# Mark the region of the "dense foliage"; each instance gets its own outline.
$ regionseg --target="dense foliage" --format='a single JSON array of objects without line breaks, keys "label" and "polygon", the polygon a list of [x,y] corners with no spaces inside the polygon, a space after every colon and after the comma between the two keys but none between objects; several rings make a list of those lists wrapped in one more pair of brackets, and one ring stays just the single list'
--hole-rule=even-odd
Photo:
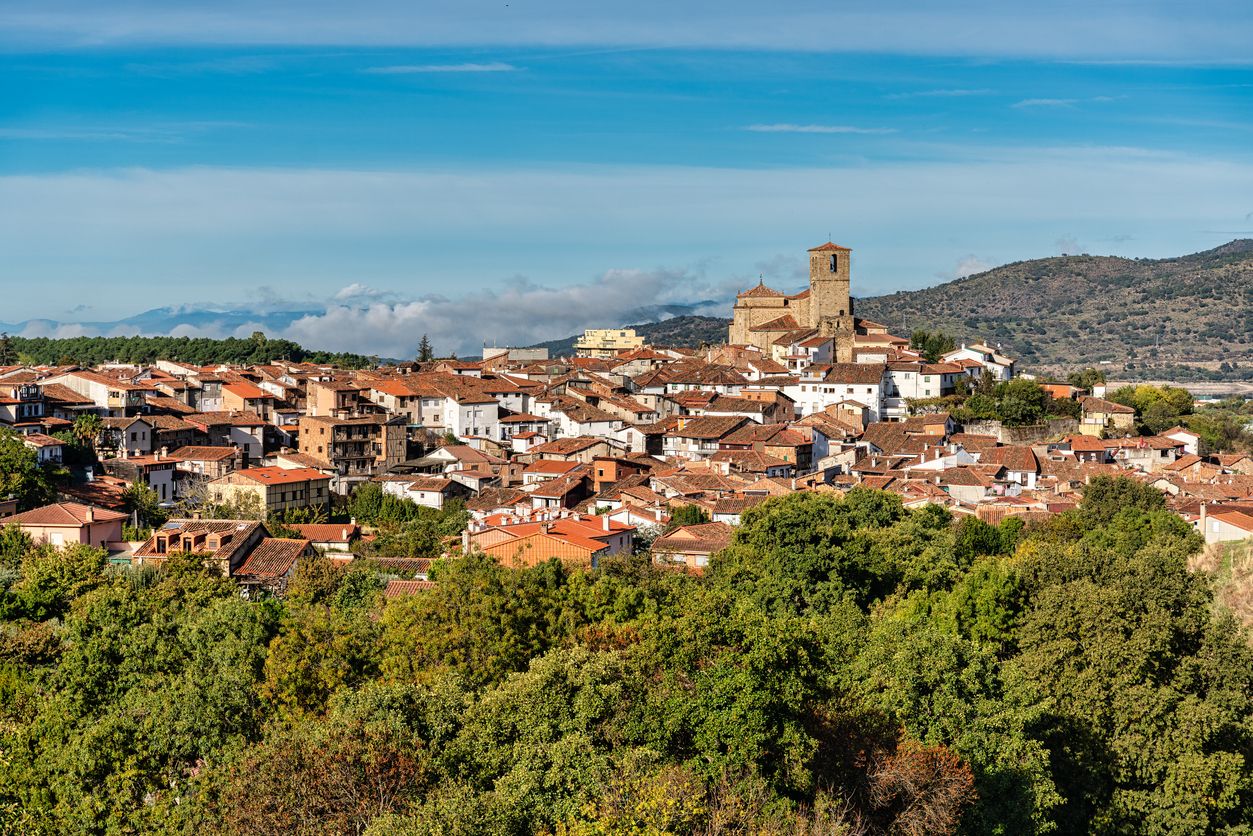
[{"label": "dense foliage", "polygon": [[202,365],[221,363],[242,364],[268,363],[279,359],[299,362],[330,363],[347,368],[364,368],[377,364],[375,359],[355,354],[306,350],[294,342],[282,339],[270,339],[258,332],[251,337],[221,339],[165,336],[157,337],[110,337],[32,338],[8,337],[13,362],[37,364],[73,364],[93,366],[111,362],[150,364],[160,359]]},{"label": "dense foliage", "polygon": [[955,418],[962,421],[995,420],[1010,426],[1034,425],[1051,418],[1078,418],[1079,406],[1076,401],[1069,399],[1054,399],[1034,380],[1019,378],[995,384],[985,378],[953,413]]},{"label": "dense foliage", "polygon": [[858,489],[841,498],[805,493],[774,499],[746,512],[732,544],[701,577],[653,569],[645,559],[621,559],[588,574],[553,561],[515,572],[477,555],[436,563],[436,589],[385,602],[370,568],[307,560],[282,601],[245,601],[192,557],[173,558],[161,574],[106,570],[101,553],[82,547],[56,555],[4,534],[0,691],[0,831],[21,833],[616,834],[1245,833],[1253,811],[1253,650],[1232,618],[1216,610],[1206,580],[1185,569],[1197,535],[1161,507],[1161,496],[1129,480],[1094,481],[1080,508],[1032,530],[1013,520],[997,528],[932,506],[908,511],[894,495]]}]

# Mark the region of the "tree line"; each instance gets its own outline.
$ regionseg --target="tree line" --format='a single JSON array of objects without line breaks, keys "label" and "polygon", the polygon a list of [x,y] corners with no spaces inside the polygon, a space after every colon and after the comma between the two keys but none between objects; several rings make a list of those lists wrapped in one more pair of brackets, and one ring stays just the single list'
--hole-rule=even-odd
[{"label": "tree line", "polygon": [[157,336],[45,338],[26,338],[0,334],[0,364],[65,365],[95,366],[106,363],[150,364],[162,360],[204,365],[223,363],[236,364],[268,363],[277,360],[335,365],[346,368],[365,368],[378,364],[378,358],[356,354],[308,350],[290,340],[269,338],[257,331],[250,338],[218,338]]},{"label": "tree line", "polygon": [[[379,594],[386,576],[363,560],[344,567],[323,558],[302,562],[285,599],[244,600],[195,555],[173,555],[160,572],[109,569],[102,554],[85,546],[52,553],[8,531],[0,540],[0,829],[11,833],[610,834],[1240,833],[1253,817],[1253,655],[1247,634],[1215,603],[1208,580],[1185,567],[1200,541],[1154,491],[1129,479],[1093,479],[1078,510],[1027,526],[1013,517],[997,527],[933,506],[910,510],[891,494],[857,488],[843,497],[798,492],[746,511],[732,543],[701,576],[657,569],[644,557],[611,559],[590,573],[553,561],[516,571],[477,555],[435,562],[435,589],[388,601]],[[406,513],[366,496],[358,509],[384,517]]]}]

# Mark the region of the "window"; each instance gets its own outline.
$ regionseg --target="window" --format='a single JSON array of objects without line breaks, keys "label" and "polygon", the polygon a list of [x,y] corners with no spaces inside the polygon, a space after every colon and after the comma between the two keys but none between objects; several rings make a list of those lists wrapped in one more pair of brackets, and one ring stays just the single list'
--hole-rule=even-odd
[{"label": "window", "polygon": [[838,272],[838,255],[833,253],[829,258],[829,272],[834,273]]}]

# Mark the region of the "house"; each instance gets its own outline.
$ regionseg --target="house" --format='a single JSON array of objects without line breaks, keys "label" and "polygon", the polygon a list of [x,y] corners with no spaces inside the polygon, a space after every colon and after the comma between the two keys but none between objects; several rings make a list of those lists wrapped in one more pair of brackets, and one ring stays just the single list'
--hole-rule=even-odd
[{"label": "house", "polygon": [[518,568],[533,566],[553,558],[588,568],[595,568],[601,559],[610,555],[629,553],[632,547],[635,528],[602,515],[558,515],[543,511],[535,521],[516,521],[511,518],[488,518],[482,523],[472,523],[463,535],[463,549],[467,552],[478,551],[500,560],[502,564]]},{"label": "house", "polygon": [[96,411],[102,415],[110,417],[133,416],[145,407],[145,393],[152,391],[150,387],[127,382],[121,379],[92,371],[77,370],[47,378],[42,384],[60,384],[89,400]]},{"label": "house", "polygon": [[266,514],[306,508],[328,508],[330,503],[330,477],[315,469],[269,466],[243,469],[230,472],[209,482],[208,489],[211,501],[218,504],[237,503],[250,495],[255,497]]},{"label": "house", "polygon": [[459,498],[463,499],[474,493],[466,485],[451,478],[426,477],[407,482],[385,483],[385,490],[388,484],[396,484],[402,486],[399,495],[423,506],[441,510],[449,500]]},{"label": "house", "polygon": [[674,427],[668,430],[662,438],[662,451],[665,456],[691,460],[707,459],[719,450],[722,440],[750,422],[747,418],[735,416],[712,417],[678,418]]},{"label": "house", "polygon": [[0,382],[0,425],[19,429],[25,426],[37,426],[45,416],[47,407],[41,387],[32,382],[18,383]]},{"label": "house", "polygon": [[994,348],[983,343],[975,343],[967,346],[964,342],[960,348],[942,355],[940,359],[947,364],[956,361],[971,361],[978,364],[990,373],[995,382],[1005,382],[1011,380],[1014,375],[1015,361],[1001,353],[999,348]]},{"label": "house", "polygon": [[115,459],[106,459],[103,463],[106,473],[124,480],[129,484],[142,483],[156,492],[158,502],[165,503],[173,502],[176,495],[177,460],[173,458],[164,450],[159,450],[151,456],[125,456]]},{"label": "house", "polygon": [[76,544],[86,544],[105,549],[109,544],[122,541],[122,525],[129,515],[75,502],[58,502],[6,517],[4,525],[16,525],[36,543],[44,543],[57,547]]},{"label": "house", "polygon": [[844,401],[854,401],[864,407],[867,422],[879,422],[884,393],[888,382],[888,373],[886,364],[849,362],[832,365],[828,367],[816,366],[808,370],[795,382],[784,388],[785,393],[795,401],[799,413],[802,417],[825,410],[828,406]]},{"label": "house", "polygon": [[355,523],[344,524],[332,523],[322,524],[293,524],[286,526],[298,532],[300,537],[309,541],[317,551],[324,553],[329,557],[351,557],[353,545],[361,538],[361,528]]},{"label": "house", "polygon": [[187,414],[182,419],[196,428],[210,446],[237,447],[246,459],[260,458],[264,451],[264,430],[267,424],[254,412],[241,412],[218,411]]},{"label": "house", "polygon": [[346,494],[352,485],[366,480],[405,460],[407,448],[407,431],[405,418],[374,415],[350,418],[340,418],[325,416],[313,416],[300,419],[299,452],[331,465],[337,471],[336,490]]},{"label": "house", "polygon": [[254,547],[270,534],[262,522],[254,520],[205,520],[173,519],[153,533],[145,543],[135,550],[132,565],[161,565],[170,554],[191,553],[201,554],[218,569],[223,576],[229,576],[241,565]]},{"label": "house", "polygon": [[1253,537],[1253,504],[1213,504],[1202,501],[1200,505],[1200,514],[1197,525],[1207,544],[1225,542],[1242,541]]},{"label": "house", "polygon": [[275,396],[271,393],[248,381],[242,380],[234,382],[225,383],[222,387],[222,406],[224,410],[256,413],[263,421],[269,421],[271,417]]},{"label": "house", "polygon": [[1158,433],[1161,436],[1182,443],[1185,453],[1193,455],[1199,455],[1201,438],[1198,434],[1184,427],[1176,426]]},{"label": "house", "polygon": [[99,441],[100,447],[131,455],[143,455],[153,451],[153,423],[145,418],[135,417],[110,417],[102,419],[102,429]]},{"label": "house", "polygon": [[61,440],[40,432],[33,432],[21,436],[22,441],[26,446],[35,449],[38,463],[42,465],[51,465],[60,464],[63,459],[64,444]]},{"label": "house", "polygon": [[734,531],[732,527],[722,521],[678,527],[654,541],[652,547],[654,562],[662,566],[682,566],[700,573],[708,564],[710,557],[730,545]]},{"label": "house", "polygon": [[223,476],[236,468],[240,451],[237,447],[207,446],[192,446],[179,447],[170,453],[170,458],[176,462],[176,467],[181,473],[213,479]]},{"label": "house", "polygon": [[965,376],[964,370],[960,365],[948,363],[928,363],[920,361],[889,361],[887,365],[887,382],[884,388],[883,413],[888,420],[904,420],[908,415],[910,401],[935,399],[954,394],[957,380]]},{"label": "house", "polygon": [[1100,436],[1108,431],[1117,433],[1134,431],[1135,422],[1135,412],[1134,408],[1092,396],[1080,398],[1081,413],[1080,432],[1087,435]]},{"label": "house", "polygon": [[611,455],[614,451],[607,440],[595,437],[586,436],[558,439],[531,447],[528,452],[532,456],[544,459],[591,463],[595,458]]},{"label": "house", "polygon": [[281,597],[285,593],[288,583],[295,572],[298,562],[302,558],[314,557],[318,554],[308,539],[262,538],[233,573],[232,578],[241,586],[241,594],[246,598],[256,598],[261,592]]}]

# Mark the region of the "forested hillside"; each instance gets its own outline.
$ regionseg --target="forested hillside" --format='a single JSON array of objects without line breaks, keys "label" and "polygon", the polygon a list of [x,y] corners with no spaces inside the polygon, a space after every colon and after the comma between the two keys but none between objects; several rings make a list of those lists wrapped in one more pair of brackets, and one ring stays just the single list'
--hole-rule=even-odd
[{"label": "forested hillside", "polygon": [[1110,360],[1119,371],[1124,363],[1133,376],[1249,378],[1253,357],[1253,240],[1243,239],[1198,254],[1158,260],[1079,255],[1017,262],[931,288],[857,300],[857,314],[892,326],[942,331],[964,340],[979,338],[1002,344],[1007,352],[1034,368],[1075,368]]},{"label": "forested hillside", "polygon": [[[645,558],[611,560],[590,574],[550,562],[519,572],[473,556],[435,564],[436,588],[385,602],[381,575],[362,561],[344,569],[324,559],[303,562],[284,600],[243,601],[233,583],[209,573],[194,555],[172,556],[161,571],[109,569],[101,553],[81,545],[60,553],[33,548],[10,529],[0,537],[0,832],[12,833],[343,834],[844,834],[1241,833],[1253,818],[1253,656],[1246,633],[1215,604],[1208,581],[1185,567],[1199,540],[1153,490],[1128,480],[1094,479],[1079,509],[1026,529],[1015,519],[995,528],[934,506],[909,511],[891,494],[857,488],[844,498],[801,492],[754,507],[704,577],[654,569]],[[384,531],[405,541],[403,514]]]},{"label": "forested hillside", "polygon": [[355,354],[306,350],[297,343],[282,339],[270,339],[258,332],[249,338],[138,337],[116,337],[30,338],[0,336],[0,365],[23,363],[35,364],[91,366],[114,362],[148,364],[161,360],[179,361],[199,365],[221,363],[244,364],[265,363],[280,359],[298,362],[331,363],[347,368],[362,368],[375,364],[377,359]]}]

